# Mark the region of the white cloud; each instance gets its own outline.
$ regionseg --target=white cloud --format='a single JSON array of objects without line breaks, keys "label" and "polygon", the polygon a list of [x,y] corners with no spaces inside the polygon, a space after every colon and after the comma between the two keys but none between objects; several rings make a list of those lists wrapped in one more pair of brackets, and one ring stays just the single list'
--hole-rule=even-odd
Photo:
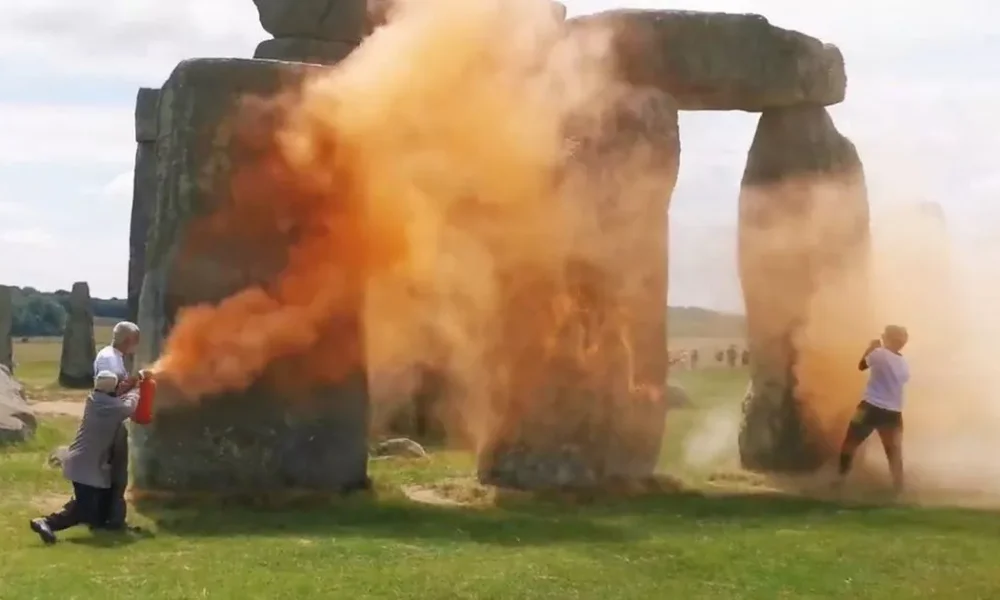
[{"label": "white cloud", "polygon": [[99,197],[107,201],[118,205],[123,204],[127,206],[131,204],[133,191],[134,170],[129,170],[116,176],[106,184],[99,191]]},{"label": "white cloud", "polygon": [[10,230],[0,231],[0,244],[4,244],[17,247],[26,248],[38,247],[45,248],[51,248],[58,245],[53,235],[47,231],[35,228],[31,229]]},{"label": "white cloud", "polygon": [[24,206],[13,202],[4,201],[0,201],[0,217],[7,219],[16,216],[24,215],[26,211]]},{"label": "white cloud", "polygon": [[46,163],[55,165],[104,163],[131,164],[135,152],[134,131],[134,118],[132,110],[97,106],[6,104],[0,104],[0,164]]},{"label": "white cloud", "polygon": [[39,63],[51,71],[69,74],[96,74],[158,87],[178,62],[189,57],[251,57],[256,44],[269,37],[258,24],[256,10],[251,0],[173,0],[169,2],[153,0],[0,0],[0,56],[30,56],[32,63]]}]

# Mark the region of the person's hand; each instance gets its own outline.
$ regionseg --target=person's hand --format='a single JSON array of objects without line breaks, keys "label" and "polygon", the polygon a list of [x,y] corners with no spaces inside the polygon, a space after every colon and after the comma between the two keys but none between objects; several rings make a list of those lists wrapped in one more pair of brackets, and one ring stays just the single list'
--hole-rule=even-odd
[{"label": "person's hand", "polygon": [[148,378],[152,377],[152,371],[147,369],[143,369],[138,372],[138,379],[140,382]]},{"label": "person's hand", "polygon": [[871,350],[881,347],[882,344],[880,339],[873,339],[869,344],[868,349]]}]

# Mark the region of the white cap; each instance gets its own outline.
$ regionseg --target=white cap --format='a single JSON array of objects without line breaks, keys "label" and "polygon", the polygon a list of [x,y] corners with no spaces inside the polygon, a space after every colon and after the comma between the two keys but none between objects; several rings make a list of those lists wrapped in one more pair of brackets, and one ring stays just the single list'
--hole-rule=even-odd
[{"label": "white cap", "polygon": [[113,393],[118,385],[118,378],[115,373],[107,370],[105,370],[98,373],[94,380],[94,389],[106,393]]}]

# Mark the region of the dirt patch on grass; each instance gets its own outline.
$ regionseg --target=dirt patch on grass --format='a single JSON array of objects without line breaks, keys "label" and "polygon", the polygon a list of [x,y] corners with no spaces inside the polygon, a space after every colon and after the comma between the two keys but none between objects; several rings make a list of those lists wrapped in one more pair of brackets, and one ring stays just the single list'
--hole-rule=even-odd
[{"label": "dirt patch on grass", "polygon": [[84,402],[62,401],[44,401],[30,404],[35,413],[41,415],[68,416],[78,418],[82,417],[84,406]]},{"label": "dirt patch on grass", "polygon": [[51,492],[32,497],[28,503],[40,514],[50,514],[61,510],[68,500],[67,495]]}]

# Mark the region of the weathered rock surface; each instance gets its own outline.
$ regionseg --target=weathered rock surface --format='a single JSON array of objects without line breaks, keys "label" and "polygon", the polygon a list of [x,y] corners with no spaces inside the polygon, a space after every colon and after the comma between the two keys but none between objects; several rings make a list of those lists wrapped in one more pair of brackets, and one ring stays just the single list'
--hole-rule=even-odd
[{"label": "weathered rock surface", "polygon": [[765,110],[761,118],[749,154],[740,197],[739,234],[739,265],[746,309],[753,381],[744,402],[744,419],[739,439],[742,464],[751,470],[800,471],[818,468],[837,448],[829,435],[840,436],[843,430],[823,433],[818,415],[855,404],[858,397],[848,384],[857,376],[856,355],[871,335],[866,290],[849,287],[864,278],[869,249],[869,212],[863,169],[854,145],[837,131],[825,108],[817,106]]},{"label": "weathered rock surface", "polygon": [[687,391],[679,386],[672,384],[668,384],[666,388],[666,401],[668,408],[683,408],[690,407],[692,404],[690,396]]},{"label": "weathered rock surface", "polygon": [[368,8],[366,0],[254,0],[263,29],[276,38],[304,38],[325,41],[334,41],[359,43],[368,30]]},{"label": "weathered rock surface", "polygon": [[552,2],[553,10],[559,20],[565,20],[567,16],[567,8],[564,4],[557,2]]},{"label": "weathered rock surface", "polygon": [[421,445],[415,441],[407,438],[393,438],[377,443],[373,449],[372,454],[379,457],[386,457],[425,458],[429,456]]},{"label": "weathered rock surface", "polygon": [[64,332],[60,365],[59,380],[61,386],[73,388],[89,388],[93,386],[93,367],[96,356],[93,317],[89,287],[86,282],[75,282],[72,287],[69,299],[69,308]]},{"label": "weathered rock surface", "polygon": [[[615,480],[648,478],[654,472],[663,437],[666,406],[665,398],[647,393],[647,389],[661,390],[666,382],[667,208],[677,175],[679,150],[676,109],[662,93],[635,90],[619,99],[595,130],[582,122],[572,126],[577,145],[560,193],[576,202],[593,203],[596,229],[580,235],[591,255],[555,274],[519,267],[504,282],[506,296],[495,349],[489,360],[505,377],[495,383],[495,411],[501,415],[499,426],[480,455],[479,476],[482,483],[514,488],[589,487]],[[622,178],[623,166],[633,170]]]},{"label": "weathered rock surface", "polygon": [[6,366],[0,365],[0,446],[30,440],[37,427],[37,421],[31,406],[27,403],[21,386],[13,377],[10,371]]},{"label": "weathered rock surface", "polygon": [[254,53],[254,58],[331,65],[338,63],[349,55],[358,44],[351,42],[342,42],[318,40],[302,38],[277,38],[261,42],[257,47]]},{"label": "weathered rock surface", "polygon": [[138,306],[145,266],[145,250],[151,212],[155,203],[156,191],[156,153],[157,117],[160,89],[140,88],[137,95],[135,114],[135,123],[137,146],[134,170],[129,244],[130,248],[128,279],[128,291],[127,304],[129,321],[136,322],[138,318]]},{"label": "weathered rock surface", "polygon": [[658,87],[673,96],[681,110],[731,110],[760,111],[770,107],[785,107],[803,104],[830,105],[842,102],[846,92],[846,78],[842,54],[838,48],[801,33],[775,27],[759,15],[686,11],[621,9],[570,19],[567,23],[573,27],[613,27],[613,53],[621,77],[634,85]]},{"label": "weathered rock surface", "polygon": [[20,420],[0,411],[0,447],[7,445],[22,443],[31,439],[33,432]]},{"label": "weathered rock surface", "polygon": [[155,142],[157,135],[157,120],[160,90],[156,88],[140,88],[137,93],[135,113],[135,142]]},{"label": "weathered rock surface", "polygon": [[[139,322],[143,335],[137,363],[146,364],[158,357],[179,309],[200,302],[215,302],[251,284],[268,278],[282,262],[285,248],[262,245],[254,253],[224,237],[212,236],[191,247],[189,236],[194,222],[228,196],[234,170],[249,152],[233,135],[233,120],[243,98],[254,95],[268,97],[296,84],[321,67],[272,61],[206,59],[185,61],[178,65],[162,89],[158,143],[157,200],[147,246],[147,267],[140,301]],[[165,385],[157,391],[157,413],[152,425],[131,428],[134,485],[143,490],[240,492],[245,493],[291,489],[339,491],[367,486],[367,388],[363,371],[343,383],[294,395],[256,384],[244,392],[203,399],[194,405],[184,402]],[[345,331],[358,333],[358,323],[344,324]]]},{"label": "weathered rock surface", "polygon": [[12,291],[10,287],[6,286],[0,286],[0,366],[4,366],[9,370],[13,371],[13,345],[12,336],[13,316]]}]

